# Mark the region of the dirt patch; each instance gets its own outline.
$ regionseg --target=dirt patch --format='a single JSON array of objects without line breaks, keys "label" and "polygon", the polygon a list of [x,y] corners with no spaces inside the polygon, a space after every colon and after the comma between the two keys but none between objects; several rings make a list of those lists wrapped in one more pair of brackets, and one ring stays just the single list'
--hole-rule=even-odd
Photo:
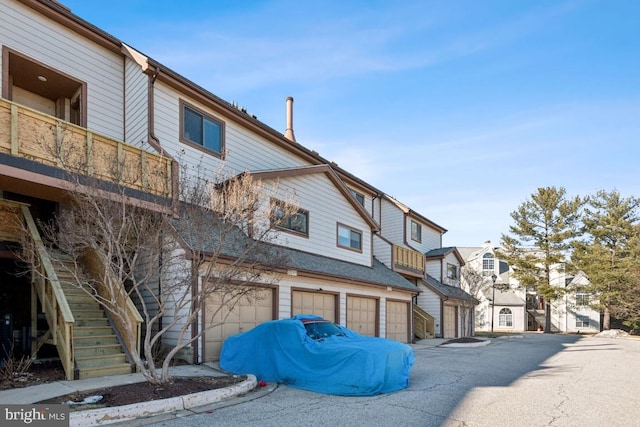
[{"label": "dirt patch", "polygon": [[231,386],[246,380],[247,376],[208,377],[187,377],[173,378],[171,382],[160,386],[154,385],[144,382],[111,387],[84,392],[80,392],[54,398],[38,403],[56,403],[60,404],[70,402],[91,402],[93,396],[103,396],[98,402],[70,406],[72,410],[80,410],[119,406],[174,397]]},{"label": "dirt patch", "polygon": [[35,361],[29,368],[27,372],[14,372],[13,375],[0,378],[0,390],[5,390],[15,388],[22,388],[57,381],[65,380],[65,375],[60,361]]}]

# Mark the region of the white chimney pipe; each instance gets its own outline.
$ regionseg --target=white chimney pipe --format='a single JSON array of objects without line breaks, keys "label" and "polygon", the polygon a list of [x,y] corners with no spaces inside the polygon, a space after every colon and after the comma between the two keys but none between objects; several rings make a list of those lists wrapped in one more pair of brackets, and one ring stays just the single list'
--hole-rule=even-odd
[{"label": "white chimney pipe", "polygon": [[286,125],[286,130],[284,136],[292,142],[296,142],[293,129],[293,97],[290,96],[286,98],[287,113],[286,120],[287,120]]}]

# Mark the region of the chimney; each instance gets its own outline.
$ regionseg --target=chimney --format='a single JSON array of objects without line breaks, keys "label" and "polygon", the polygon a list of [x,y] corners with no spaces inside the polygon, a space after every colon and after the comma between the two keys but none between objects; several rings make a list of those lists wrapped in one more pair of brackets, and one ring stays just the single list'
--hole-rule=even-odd
[{"label": "chimney", "polygon": [[296,142],[293,129],[293,97],[290,96],[286,98],[287,115],[286,118],[287,122],[286,123],[286,130],[284,136],[292,142]]}]

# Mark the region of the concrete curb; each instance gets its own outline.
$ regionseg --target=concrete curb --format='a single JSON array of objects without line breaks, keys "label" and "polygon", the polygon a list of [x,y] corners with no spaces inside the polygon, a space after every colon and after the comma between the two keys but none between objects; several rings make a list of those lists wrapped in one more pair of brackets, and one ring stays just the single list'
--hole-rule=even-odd
[{"label": "concrete curb", "polygon": [[140,417],[146,417],[184,410],[188,410],[196,407],[214,403],[232,397],[246,393],[256,387],[258,381],[254,375],[247,375],[247,379],[241,383],[224,388],[196,393],[188,395],[154,401],[144,402],[117,407],[102,408],[90,410],[71,412],[70,417],[70,426],[96,426],[135,420]]}]

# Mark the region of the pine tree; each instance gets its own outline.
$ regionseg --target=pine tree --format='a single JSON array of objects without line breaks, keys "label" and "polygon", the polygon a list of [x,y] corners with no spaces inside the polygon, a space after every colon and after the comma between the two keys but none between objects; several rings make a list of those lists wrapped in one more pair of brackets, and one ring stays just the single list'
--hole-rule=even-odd
[{"label": "pine tree", "polygon": [[[557,188],[552,186],[541,188],[510,214],[515,224],[510,226],[510,235],[502,235],[501,249],[497,256],[508,262],[521,286],[527,289],[534,289],[548,302],[558,298],[562,289],[551,285],[551,271],[554,266],[565,261],[565,256],[573,240],[577,235],[581,209],[583,202],[579,197],[567,198],[564,187]],[[545,332],[551,332],[551,317],[550,306],[547,302],[545,306]]]},{"label": "pine tree", "polygon": [[597,307],[604,311],[603,329],[610,329],[610,320],[612,315],[637,322],[640,311],[638,296],[638,276],[640,261],[639,233],[640,229],[640,199],[632,197],[623,198],[618,191],[607,192],[601,189],[595,196],[588,198],[588,203],[585,209],[583,222],[585,238],[575,243],[572,259],[575,266],[586,273],[591,283],[588,290],[597,296]]}]

